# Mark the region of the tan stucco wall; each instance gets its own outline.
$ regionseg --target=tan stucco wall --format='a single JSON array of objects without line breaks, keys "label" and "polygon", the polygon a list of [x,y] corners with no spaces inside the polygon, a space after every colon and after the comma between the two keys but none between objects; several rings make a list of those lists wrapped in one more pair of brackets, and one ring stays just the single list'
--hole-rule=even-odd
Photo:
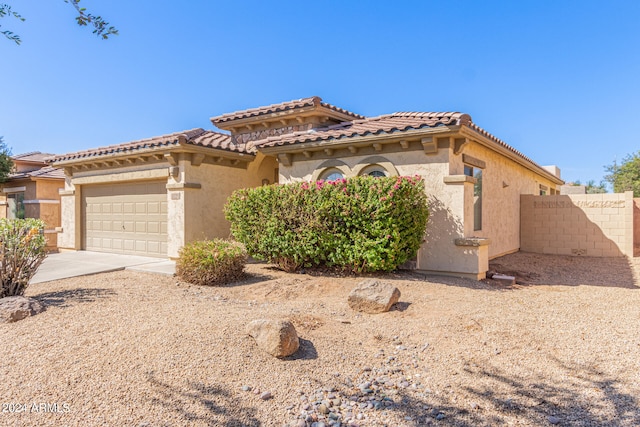
[{"label": "tan stucco wall", "polygon": [[[489,249],[489,258],[493,258],[516,251],[520,248],[520,196],[524,194],[539,195],[540,185],[555,189],[557,185],[542,175],[537,174],[508,158],[479,144],[473,143],[467,145],[464,149],[463,153],[485,162],[486,166],[482,172],[483,179],[482,186],[482,230],[473,231],[473,210],[465,216],[465,228],[466,236],[474,235],[489,238],[491,242]],[[462,156],[451,156],[450,174],[461,174],[465,171]],[[473,186],[469,189],[473,195]]]},{"label": "tan stucco wall", "polygon": [[[379,165],[385,160],[391,163],[399,175],[419,175],[424,177],[430,210],[430,217],[424,244],[418,254],[417,266],[419,270],[483,277],[488,267],[488,259],[518,250],[520,246],[520,194],[539,194],[539,184],[555,189],[556,185],[551,180],[528,169],[510,159],[475,142],[469,142],[461,153],[455,154],[451,146],[441,146],[435,154],[426,154],[420,144],[413,144],[406,150],[401,150],[397,147],[384,145],[381,150],[374,153],[369,150],[355,156],[346,149],[335,150],[331,159],[324,155],[317,158],[306,158],[300,154],[291,155],[292,165],[280,165],[280,179],[282,183],[316,179],[323,169],[331,167],[342,171],[347,177],[356,175],[357,170],[372,159]],[[474,180],[464,176],[463,152],[485,163],[483,174],[482,230],[474,231]],[[454,239],[463,237],[480,237],[489,239],[490,244],[480,247],[454,245]]]},{"label": "tan stucco wall", "polygon": [[474,274],[478,271],[477,249],[454,246],[454,239],[464,237],[465,187],[471,185],[470,191],[473,195],[473,185],[462,181],[454,183],[445,183],[444,177],[450,175],[449,159],[452,154],[450,149],[442,148],[435,154],[425,154],[423,150],[398,151],[390,149],[375,153],[365,153],[361,155],[349,155],[346,149],[336,153],[336,160],[322,158],[315,160],[305,160],[301,157],[295,157],[291,166],[280,165],[280,181],[284,183],[305,180],[309,181],[316,177],[324,168],[335,167],[345,172],[346,177],[356,176],[356,172],[364,165],[369,164],[373,161],[377,164],[391,163],[398,175],[405,176],[421,175],[424,179],[429,200],[430,216],[425,238],[426,242],[418,253],[416,269],[428,271],[453,272]]},{"label": "tan stucco wall", "polygon": [[[171,189],[172,184],[179,184],[172,176],[169,180],[170,205],[175,205],[168,221],[177,223],[172,228],[177,230],[182,226],[184,230],[183,240],[176,239],[170,242],[169,249],[169,256],[174,257],[178,255],[179,248],[186,243],[196,240],[215,238],[230,238],[230,224],[224,217],[223,207],[227,200],[234,190],[242,188],[253,187],[261,185],[263,179],[268,179],[270,183],[273,182],[275,171],[277,164],[272,158],[264,162],[262,156],[253,162],[245,169],[206,164],[194,166],[188,161],[181,161],[180,165],[183,182],[189,184],[183,189]],[[180,205],[184,206],[184,216],[179,215]]]},{"label": "tan stucco wall", "polygon": [[522,234],[522,251],[568,255],[579,255],[600,257],[615,256],[633,256],[634,216],[633,210],[634,204],[632,191],[627,193],[542,196],[523,196],[521,200],[522,210],[521,220]]}]

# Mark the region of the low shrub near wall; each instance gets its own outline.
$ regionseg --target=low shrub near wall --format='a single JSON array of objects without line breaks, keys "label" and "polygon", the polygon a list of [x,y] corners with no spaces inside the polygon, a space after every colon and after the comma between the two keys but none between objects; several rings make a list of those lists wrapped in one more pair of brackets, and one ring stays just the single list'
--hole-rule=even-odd
[{"label": "low shrub near wall", "polygon": [[234,192],[225,206],[225,216],[231,223],[232,235],[245,245],[249,254],[255,258],[272,262],[287,271],[294,271],[302,267],[330,266],[357,272],[392,271],[414,256],[422,243],[428,217],[428,212],[423,180],[419,177],[396,177],[376,178],[364,176],[348,179],[266,186],[252,189],[244,189]]},{"label": "low shrub near wall", "polygon": [[214,240],[196,241],[184,246],[180,251],[176,266],[176,275],[187,282],[200,285],[223,285],[231,283],[242,278],[244,269],[247,259],[247,252],[240,243],[219,239]]},{"label": "low shrub near wall", "polygon": [[12,296],[23,296],[29,282],[46,256],[46,239],[43,233],[45,225],[43,221],[38,219],[8,219],[2,218],[0,222],[0,279],[1,285],[0,298]]}]

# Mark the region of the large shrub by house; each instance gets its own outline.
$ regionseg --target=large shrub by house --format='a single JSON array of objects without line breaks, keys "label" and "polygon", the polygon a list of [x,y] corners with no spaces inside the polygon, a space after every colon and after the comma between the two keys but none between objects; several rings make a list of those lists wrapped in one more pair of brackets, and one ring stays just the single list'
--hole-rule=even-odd
[{"label": "large shrub by house", "polygon": [[306,182],[238,190],[232,194],[225,207],[226,218],[230,221],[233,236],[245,245],[249,254],[255,258],[272,262],[287,271],[294,271],[301,267],[329,266],[357,272],[388,271],[394,270],[415,255],[422,242],[428,217],[424,183],[421,177],[396,177],[376,178],[365,176],[345,180]]},{"label": "large shrub by house", "polygon": [[0,298],[24,295],[29,282],[46,256],[46,239],[43,233],[45,225],[43,221],[38,219],[10,219],[2,218],[0,222],[0,279],[1,285]]}]

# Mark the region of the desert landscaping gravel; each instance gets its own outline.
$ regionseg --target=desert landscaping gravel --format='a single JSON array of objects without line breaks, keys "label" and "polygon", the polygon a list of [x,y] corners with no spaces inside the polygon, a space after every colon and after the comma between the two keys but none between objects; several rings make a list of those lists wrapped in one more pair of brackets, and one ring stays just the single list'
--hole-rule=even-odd
[{"label": "desert landscaping gravel", "polygon": [[[491,280],[475,281],[403,272],[377,276],[401,290],[400,301],[387,313],[371,315],[351,311],[346,296],[364,277],[337,277],[315,274],[287,274],[263,264],[249,264],[245,281],[228,287],[203,287],[186,284],[173,277],[126,271],[35,284],[26,293],[47,305],[47,311],[12,324],[0,324],[0,426],[395,426],[496,426],[501,425],[640,426],[640,259],[566,257],[517,253],[493,260],[491,270],[516,276],[516,286],[507,286]],[[292,356],[281,360],[262,352],[245,332],[246,324],[257,319],[288,319],[296,326],[301,348]]]}]

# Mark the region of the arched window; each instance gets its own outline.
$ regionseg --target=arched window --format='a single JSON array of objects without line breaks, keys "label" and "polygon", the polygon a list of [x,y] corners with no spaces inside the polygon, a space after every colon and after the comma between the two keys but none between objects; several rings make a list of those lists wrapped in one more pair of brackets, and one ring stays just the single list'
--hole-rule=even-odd
[{"label": "arched window", "polygon": [[359,175],[364,176],[370,176],[378,178],[379,177],[384,177],[389,176],[388,171],[387,173],[386,169],[379,165],[375,164],[376,165],[370,165],[365,167],[360,171]]},{"label": "arched window", "polygon": [[319,177],[320,180],[324,180],[331,181],[339,179],[344,178],[344,177],[343,173],[339,170],[335,168],[329,168],[321,173]]}]

